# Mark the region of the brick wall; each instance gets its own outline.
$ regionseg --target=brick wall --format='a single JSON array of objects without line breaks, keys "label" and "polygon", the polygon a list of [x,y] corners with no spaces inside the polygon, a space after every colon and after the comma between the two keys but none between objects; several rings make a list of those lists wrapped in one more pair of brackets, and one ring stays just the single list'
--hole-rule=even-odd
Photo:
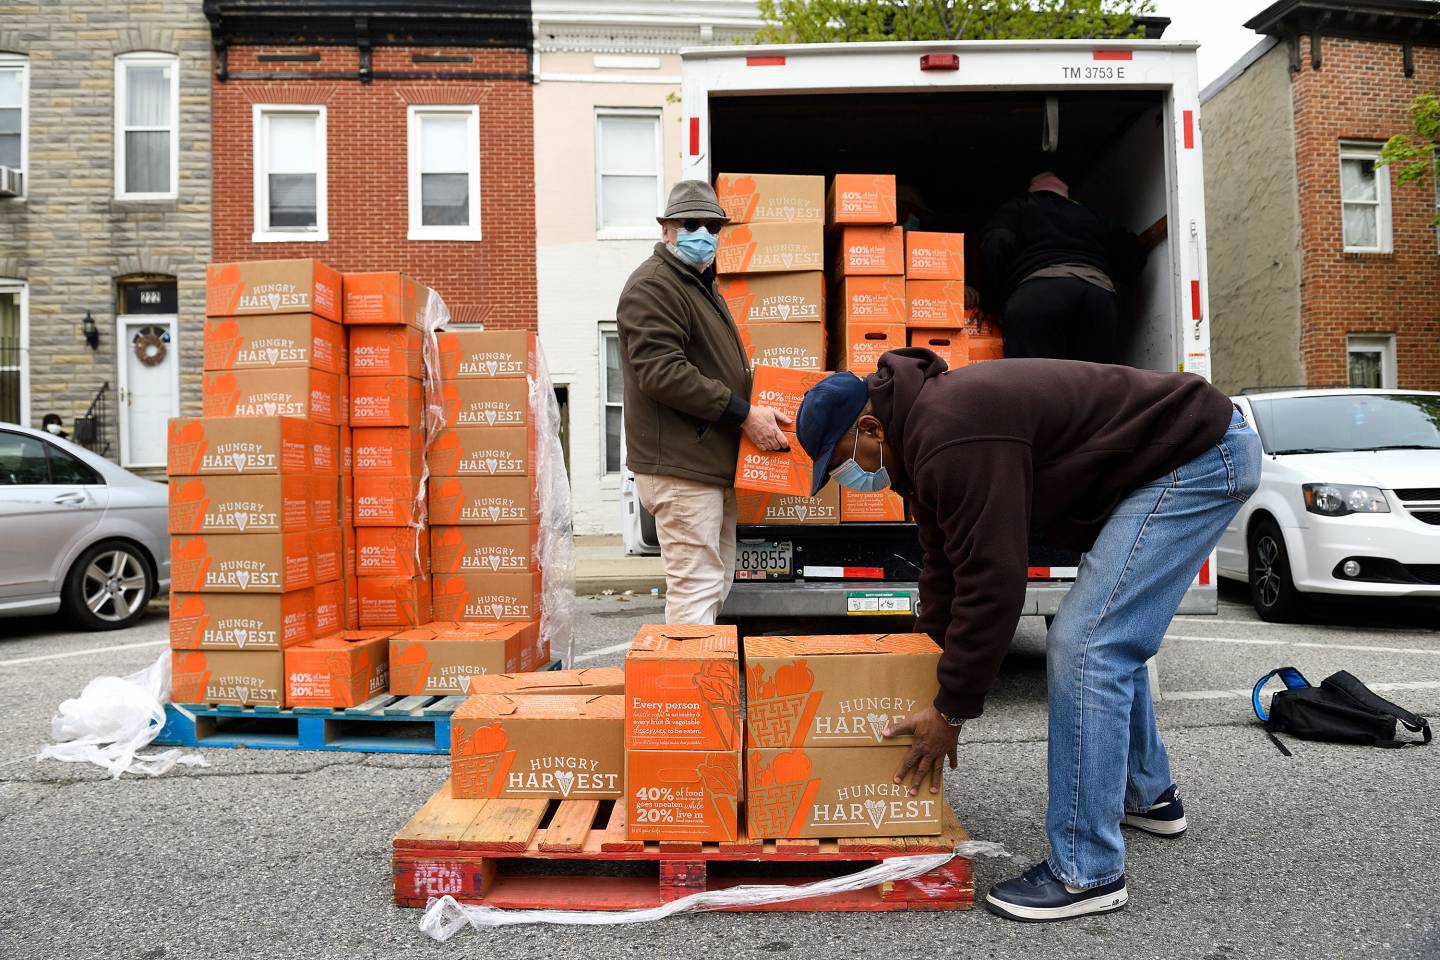
[{"label": "brick wall", "polygon": [[[343,271],[402,270],[437,289],[457,321],[481,321],[498,328],[536,328],[533,119],[532,87],[527,79],[471,79],[461,74],[526,75],[530,66],[525,52],[509,50],[380,48],[374,52],[374,71],[440,71],[457,74],[455,79],[353,81],[304,78],[305,73],[351,71],[359,67],[356,50],[332,47],[230,48],[229,67],[233,74],[282,71],[300,78],[281,81],[238,78],[215,82],[212,92],[214,136],[214,256],[217,261],[316,256]],[[327,242],[254,243],[252,104],[259,103],[325,104],[327,112],[328,234]],[[425,104],[479,105],[481,241],[408,241],[407,107]],[[256,58],[262,53],[320,53],[317,63],[265,63]],[[464,56],[471,62],[415,65],[411,56],[418,53]]]},{"label": "brick wall", "polygon": [[1415,48],[1415,77],[1405,78],[1399,45],[1330,38],[1323,39],[1321,70],[1311,68],[1308,37],[1300,38],[1303,65],[1293,84],[1298,175],[1302,227],[1301,352],[1309,383],[1346,383],[1346,334],[1381,333],[1394,334],[1399,388],[1440,389],[1440,249],[1431,219],[1436,211],[1432,181],[1420,186],[1395,185],[1393,172],[1383,167],[1379,174],[1392,178],[1393,252],[1385,254],[1343,253],[1339,150],[1340,140],[1384,141],[1394,134],[1414,131],[1407,107],[1419,93],[1440,91],[1440,48]]}]

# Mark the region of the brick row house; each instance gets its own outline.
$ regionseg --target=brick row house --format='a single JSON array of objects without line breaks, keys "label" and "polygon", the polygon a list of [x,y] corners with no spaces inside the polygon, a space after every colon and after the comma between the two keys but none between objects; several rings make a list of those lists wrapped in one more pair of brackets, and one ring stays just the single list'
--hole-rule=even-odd
[{"label": "brick row house", "polygon": [[1217,384],[1232,391],[1255,386],[1346,384],[1387,388],[1440,389],[1440,233],[1432,222],[1440,208],[1440,187],[1431,176],[1418,185],[1398,185],[1392,168],[1374,166],[1383,145],[1392,135],[1414,132],[1408,106],[1421,93],[1440,93],[1440,4],[1423,0],[1281,0],[1248,21],[1265,39],[1202,93],[1214,371]]}]

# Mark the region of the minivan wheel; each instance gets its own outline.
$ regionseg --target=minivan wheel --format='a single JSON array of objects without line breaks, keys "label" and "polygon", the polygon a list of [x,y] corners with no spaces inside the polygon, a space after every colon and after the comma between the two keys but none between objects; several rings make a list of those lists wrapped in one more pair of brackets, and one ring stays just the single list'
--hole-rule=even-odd
[{"label": "minivan wheel", "polygon": [[1284,540],[1278,525],[1267,518],[1256,525],[1249,536],[1248,561],[1250,595],[1254,607],[1261,619],[1270,622],[1295,622],[1302,614],[1302,595],[1294,586]]},{"label": "minivan wheel", "polygon": [[122,629],[131,625],[142,616],[155,591],[155,584],[148,562],[137,547],[118,541],[107,541],[92,546],[81,555],[68,574],[62,595],[63,608],[82,628],[95,631]]}]

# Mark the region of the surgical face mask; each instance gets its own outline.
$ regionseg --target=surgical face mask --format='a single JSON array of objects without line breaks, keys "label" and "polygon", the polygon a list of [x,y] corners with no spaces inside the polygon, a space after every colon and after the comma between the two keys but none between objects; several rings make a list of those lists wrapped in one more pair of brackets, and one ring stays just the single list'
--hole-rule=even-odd
[{"label": "surgical face mask", "polygon": [[682,228],[678,230],[675,246],[677,254],[690,263],[703,269],[708,267],[716,257],[717,238],[702,226],[694,231],[688,231]]},{"label": "surgical face mask", "polygon": [[60,424],[54,423],[46,424],[47,431],[55,435],[60,433],[62,428]]},{"label": "surgical face mask", "polygon": [[852,453],[852,457],[840,466],[831,471],[830,477],[839,485],[858,492],[874,492],[889,488],[891,481],[883,462],[883,445],[881,449],[881,464],[876,471],[865,471],[857,462],[855,455],[858,450],[858,439],[859,429],[857,425]]}]

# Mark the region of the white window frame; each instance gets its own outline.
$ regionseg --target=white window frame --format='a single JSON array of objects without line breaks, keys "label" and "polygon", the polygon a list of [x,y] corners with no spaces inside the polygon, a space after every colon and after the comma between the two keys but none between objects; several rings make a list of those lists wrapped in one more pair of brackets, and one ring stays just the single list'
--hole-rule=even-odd
[{"label": "white window frame", "polygon": [[[601,479],[617,478],[623,475],[626,454],[625,447],[623,388],[623,373],[621,387],[622,399],[619,403],[608,401],[608,374],[605,349],[607,338],[615,338],[619,350],[618,330],[615,324],[602,324],[599,329],[598,358],[598,389],[597,393],[599,429],[599,475]],[[620,462],[616,470],[610,470],[607,461],[606,413],[613,407],[620,410]]]},{"label": "white window frame", "polygon": [[[179,154],[179,60],[177,55],[158,53],[119,54],[115,59],[114,97],[115,101],[114,146],[115,193],[117,200],[136,201],[172,200],[178,198]],[[128,66],[161,66],[170,68],[170,190],[162,192],[126,192],[125,187],[126,178],[125,157],[125,114],[127,98],[127,70]],[[134,128],[154,131],[162,128]]]},{"label": "white window frame", "polygon": [[1392,216],[1389,167],[1382,167],[1374,170],[1376,186],[1377,228],[1377,246],[1371,247],[1350,246],[1344,235],[1344,210],[1347,205],[1369,205],[1353,201],[1346,201],[1343,197],[1343,166],[1345,161],[1367,160],[1373,162],[1380,159],[1382,145],[1377,143],[1342,141],[1340,145],[1340,163],[1337,173],[1340,177],[1340,212],[1343,252],[1354,253],[1389,254],[1393,249]]},{"label": "white window frame", "polygon": [[[29,184],[29,121],[30,117],[29,100],[29,62],[26,56],[0,53],[0,69],[18,69],[20,77],[21,96],[20,103],[20,157],[21,189],[19,197],[4,199],[24,201],[28,196]],[[0,279],[0,285],[7,282]]]},{"label": "white window frame", "polygon": [[608,117],[643,118],[653,119],[656,126],[655,145],[656,214],[663,212],[665,200],[664,185],[664,129],[661,108],[639,108],[597,107],[595,113],[594,141],[596,237],[600,240],[658,240],[662,234],[659,224],[624,227],[605,227],[603,221],[603,120]]},{"label": "white window frame", "polygon": [[1397,389],[1398,375],[1395,346],[1395,336],[1391,334],[1349,334],[1346,339],[1347,352],[1346,361],[1347,383],[1350,355],[1357,353],[1374,353],[1380,355],[1381,389]]},{"label": "white window frame", "polygon": [[[481,241],[481,236],[479,105],[430,105],[426,106],[411,106],[407,109],[409,240]],[[467,168],[469,187],[469,225],[423,225],[421,178],[421,125],[423,118],[430,116],[464,116],[467,121],[467,141],[472,149]]]},{"label": "white window frame", "polygon": [[0,294],[18,294],[19,318],[18,335],[20,356],[18,361],[20,398],[19,421],[22,425],[29,425],[31,421],[31,396],[29,358],[29,297],[28,284],[24,281],[4,278],[0,278]]},{"label": "white window frame", "polygon": [[[321,104],[306,105],[290,104],[254,104],[252,108],[253,227],[251,240],[256,243],[279,242],[328,242],[328,127],[327,108]],[[265,115],[284,113],[313,114],[318,117],[317,142],[316,224],[314,229],[271,229],[269,225],[268,168],[268,144]]]}]

